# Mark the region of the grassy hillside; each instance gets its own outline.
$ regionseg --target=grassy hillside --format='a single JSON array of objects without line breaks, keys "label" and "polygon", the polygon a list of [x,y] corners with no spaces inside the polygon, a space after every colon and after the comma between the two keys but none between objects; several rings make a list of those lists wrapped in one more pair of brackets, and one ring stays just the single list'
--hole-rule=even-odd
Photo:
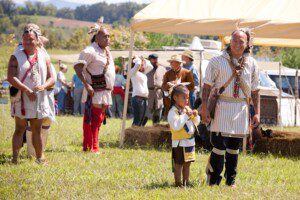
[{"label": "grassy hillside", "polygon": [[87,28],[93,25],[95,23],[91,22],[76,20],[66,19],[53,17],[51,16],[30,16],[24,15],[24,17],[28,17],[38,24],[39,25],[44,26],[48,26],[64,28],[72,28],[70,29],[79,28]]}]

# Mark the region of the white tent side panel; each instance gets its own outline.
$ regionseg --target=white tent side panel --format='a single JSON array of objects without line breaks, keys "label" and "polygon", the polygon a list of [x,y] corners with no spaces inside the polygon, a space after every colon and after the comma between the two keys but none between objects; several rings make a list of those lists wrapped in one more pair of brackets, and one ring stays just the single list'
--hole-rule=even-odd
[{"label": "white tent side panel", "polygon": [[300,126],[300,99],[298,99],[297,102],[297,109],[296,107],[297,115],[296,122],[296,126]]},{"label": "white tent side panel", "polygon": [[[281,109],[281,118],[282,126],[286,127],[290,126],[294,126],[295,124],[295,99],[291,98],[282,98]],[[277,99],[277,102],[279,106],[279,99]]]}]

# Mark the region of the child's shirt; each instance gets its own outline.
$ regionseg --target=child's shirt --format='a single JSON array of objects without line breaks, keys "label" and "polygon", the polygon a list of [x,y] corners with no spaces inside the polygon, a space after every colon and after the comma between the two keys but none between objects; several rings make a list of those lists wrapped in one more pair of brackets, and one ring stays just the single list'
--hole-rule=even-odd
[{"label": "child's shirt", "polygon": [[176,147],[180,146],[183,147],[194,146],[195,144],[195,139],[193,134],[194,134],[196,128],[195,127],[200,123],[200,119],[199,115],[195,116],[192,120],[186,113],[181,113],[174,105],[170,110],[168,114],[168,123],[169,123],[172,135],[172,147]]}]

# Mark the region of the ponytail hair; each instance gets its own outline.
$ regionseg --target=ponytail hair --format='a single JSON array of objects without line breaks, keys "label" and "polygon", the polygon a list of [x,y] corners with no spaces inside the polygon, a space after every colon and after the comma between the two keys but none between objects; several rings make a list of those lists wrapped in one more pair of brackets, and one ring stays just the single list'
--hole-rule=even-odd
[{"label": "ponytail hair", "polygon": [[94,43],[96,39],[96,35],[94,35],[91,40],[91,43]]}]

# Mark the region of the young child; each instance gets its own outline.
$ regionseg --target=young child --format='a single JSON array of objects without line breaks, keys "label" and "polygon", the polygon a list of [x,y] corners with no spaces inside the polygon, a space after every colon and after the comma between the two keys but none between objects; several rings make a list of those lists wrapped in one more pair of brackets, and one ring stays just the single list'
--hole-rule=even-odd
[{"label": "young child", "polygon": [[[200,118],[198,114],[197,110],[191,110],[188,105],[189,101],[189,91],[183,83],[172,86],[171,91],[171,108],[168,114],[168,123],[169,123],[172,135],[172,163],[176,187],[186,186],[188,185],[190,169],[190,164],[195,161],[195,144],[194,133],[198,124],[200,123]],[[183,183],[181,180],[181,173],[183,176]]]}]

